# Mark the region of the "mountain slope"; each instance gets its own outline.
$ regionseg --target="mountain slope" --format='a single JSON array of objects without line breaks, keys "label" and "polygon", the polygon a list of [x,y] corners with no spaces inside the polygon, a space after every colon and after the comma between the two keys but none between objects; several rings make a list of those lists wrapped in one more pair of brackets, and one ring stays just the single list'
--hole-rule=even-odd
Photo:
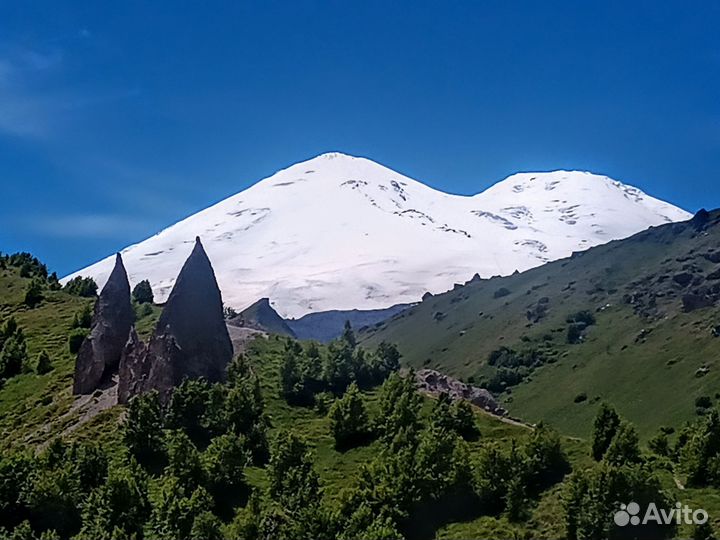
[{"label": "mountain slope", "polygon": [[[163,301],[172,287],[173,281],[196,236],[200,235],[214,266],[226,304],[241,309],[266,296],[282,316],[296,318],[313,311],[386,308],[395,304],[417,302],[425,291],[442,292],[478,273],[484,277],[524,270],[567,255],[571,252],[633,234],[650,226],[688,218],[687,212],[606,177],[575,171],[516,174],[474,196],[459,196],[440,192],[367,159],[329,153],[284,169],[247,189],[168,228],[146,240],[122,251],[132,284],[149,278],[158,300]],[[92,275],[102,286],[112,266],[111,257],[71,275]]]},{"label": "mountain slope", "polygon": [[[612,402],[624,416],[636,423],[643,437],[653,434],[662,424],[678,427],[696,415],[696,398],[707,395],[716,405],[720,374],[717,359],[720,349],[720,274],[720,210],[707,215],[700,212],[693,220],[654,228],[622,240],[595,247],[583,253],[512,276],[476,281],[447,293],[427,299],[367,333],[363,339],[370,344],[385,340],[397,343],[406,362],[417,367],[427,366],[495,388],[512,415],[531,421],[546,420],[570,434],[587,436],[600,400]],[[513,373],[522,375],[521,383],[513,385]],[[585,329],[579,321],[591,322]]]}]

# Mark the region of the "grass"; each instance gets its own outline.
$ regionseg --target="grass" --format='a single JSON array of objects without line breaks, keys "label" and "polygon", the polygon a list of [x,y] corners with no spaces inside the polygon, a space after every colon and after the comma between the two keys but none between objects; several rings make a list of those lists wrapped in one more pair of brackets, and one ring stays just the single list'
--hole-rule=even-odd
[{"label": "grass", "polygon": [[[720,245],[720,225],[714,223],[701,233],[688,224],[673,224],[649,230],[627,239],[592,248],[580,255],[547,264],[516,275],[472,282],[446,293],[431,297],[364,334],[361,341],[371,346],[383,340],[397,343],[406,363],[418,368],[431,367],[466,380],[479,380],[495,372],[486,362],[490,353],[503,345],[520,350],[535,347],[545,352],[548,361],[517,386],[499,396],[512,415],[534,422],[544,420],[567,435],[587,437],[599,401],[608,401],[636,425],[644,441],[664,425],[678,427],[695,417],[694,398],[705,395],[714,399],[720,385],[720,338],[714,338],[711,331],[720,321],[716,307],[683,313],[681,296],[693,286],[681,287],[672,277],[685,271],[704,277],[720,267],[702,257]],[[567,316],[586,309],[596,315],[597,323],[590,327],[582,344],[567,344]],[[548,307],[545,316],[535,321],[531,314],[544,301]],[[710,368],[704,377],[695,376],[701,366]],[[495,293],[505,287],[510,293],[497,299]],[[575,398],[584,392],[589,399],[575,404]],[[642,302],[655,302],[655,307],[642,309]]]}]

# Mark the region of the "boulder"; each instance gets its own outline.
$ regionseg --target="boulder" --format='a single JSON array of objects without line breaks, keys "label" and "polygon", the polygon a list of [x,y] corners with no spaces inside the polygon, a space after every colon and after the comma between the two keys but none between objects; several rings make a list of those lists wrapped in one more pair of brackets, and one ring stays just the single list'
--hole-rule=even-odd
[{"label": "boulder", "polygon": [[182,268],[168,299],[151,340],[145,348],[130,340],[125,348],[120,376],[124,403],[134,395],[151,390],[157,390],[164,401],[170,396],[172,389],[186,379],[194,379],[202,377],[211,382],[224,380],[226,367],[232,358],[233,348],[224,319],[222,298],[212,266],[198,237],[196,242],[192,252]]},{"label": "boulder", "polygon": [[472,404],[496,415],[504,415],[508,412],[499,405],[491,393],[485,389],[480,388],[466,384],[459,380],[431,369],[423,369],[415,373],[416,379],[416,384],[420,390],[436,395],[445,393],[454,401],[462,399],[469,401]]},{"label": "boulder", "polygon": [[124,347],[128,339],[134,319],[134,312],[132,307],[130,287],[122,259],[118,252],[114,267],[95,304],[89,336],[82,343],[76,360],[73,387],[73,394],[89,394],[108,381],[118,369]]},{"label": "boulder", "polygon": [[690,284],[693,279],[693,274],[686,272],[682,272],[674,275],[672,280],[679,285],[684,287]]},{"label": "boulder", "polygon": [[683,309],[686,312],[691,312],[698,309],[709,307],[714,305],[714,299],[704,294],[696,293],[689,294],[683,295],[682,299]]}]

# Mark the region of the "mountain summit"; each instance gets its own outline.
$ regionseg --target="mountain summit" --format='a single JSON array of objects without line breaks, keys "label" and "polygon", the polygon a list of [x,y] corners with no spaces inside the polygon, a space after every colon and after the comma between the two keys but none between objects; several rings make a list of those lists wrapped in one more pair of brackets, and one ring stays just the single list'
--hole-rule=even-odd
[{"label": "mountain summit", "polygon": [[[365,158],[331,152],[286,168],[246,189],[175,224],[152,237],[121,251],[132,283],[149,278],[158,301],[167,298],[179,270],[199,235],[215,264],[215,271],[226,305],[241,309],[266,296],[282,316],[298,317],[309,312],[336,309],[376,309],[419,300],[425,292],[442,292],[478,273],[482,278],[521,271],[610,240],[626,237],[652,226],[690,218],[687,212],[608,177],[577,171],[562,171],[515,174],[472,197],[443,193]],[[92,276],[102,286],[113,267],[113,256],[71,275]]]}]

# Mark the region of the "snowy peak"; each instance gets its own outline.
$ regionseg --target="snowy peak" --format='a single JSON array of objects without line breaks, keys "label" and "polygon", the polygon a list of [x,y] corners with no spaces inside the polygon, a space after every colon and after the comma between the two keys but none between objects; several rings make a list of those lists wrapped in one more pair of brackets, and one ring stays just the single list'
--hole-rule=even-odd
[{"label": "snowy peak", "polygon": [[[335,152],[297,163],[123,251],[131,282],[149,279],[159,300],[165,298],[196,237],[200,236],[213,264],[225,303],[239,310],[266,296],[282,316],[298,317],[313,311],[385,308],[394,304],[418,301],[424,292],[441,292],[477,273],[484,277],[526,269],[612,239],[624,238],[650,226],[690,218],[687,212],[609,178],[579,171],[560,171],[516,174],[471,197],[443,193],[370,160]],[[108,258],[72,275],[93,275],[101,286],[112,268]]]}]

